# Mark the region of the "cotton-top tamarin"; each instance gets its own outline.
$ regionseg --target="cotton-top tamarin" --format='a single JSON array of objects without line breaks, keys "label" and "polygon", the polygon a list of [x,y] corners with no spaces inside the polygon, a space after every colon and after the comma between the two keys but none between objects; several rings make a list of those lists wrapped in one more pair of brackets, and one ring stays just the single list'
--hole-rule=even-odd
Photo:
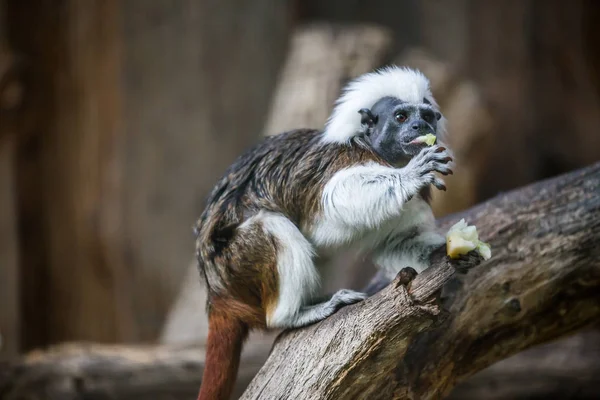
[{"label": "cotton-top tamarin", "polygon": [[323,130],[298,129],[267,138],[236,160],[216,185],[196,226],[199,267],[208,289],[209,334],[203,379],[198,400],[224,400],[229,398],[237,372],[242,344],[250,329],[297,328],[325,319],[342,307],[366,299],[366,294],[350,290],[340,290],[324,301],[318,300],[319,276],[317,261],[319,254],[329,254],[349,247],[358,248],[373,257],[373,261],[392,278],[403,268],[409,266],[419,272],[431,265],[432,253],[445,246],[445,237],[435,230],[434,217],[428,202],[431,185],[445,191],[444,182],[434,173],[451,174],[449,152],[439,144],[429,146],[416,138],[430,133],[443,140],[444,119],[430,90],[429,81],[418,71],[393,66],[364,75],[349,83],[336,105]]}]

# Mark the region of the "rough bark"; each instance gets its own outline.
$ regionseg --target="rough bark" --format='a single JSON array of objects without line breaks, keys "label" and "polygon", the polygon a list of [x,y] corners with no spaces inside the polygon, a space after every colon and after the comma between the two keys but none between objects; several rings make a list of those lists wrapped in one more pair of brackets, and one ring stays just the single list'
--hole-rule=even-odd
[{"label": "rough bark", "polygon": [[269,358],[250,385],[242,398],[296,398],[301,395],[316,398],[433,398],[447,395],[456,384],[493,363],[535,345],[576,331],[600,318],[600,163],[588,168],[497,197],[466,212],[445,219],[441,227],[445,229],[462,217],[478,227],[481,237],[492,244],[493,258],[461,279],[453,279],[454,289],[447,292],[445,305],[449,311],[436,316],[423,308],[451,277],[452,271],[447,265],[431,267],[416,278],[409,292],[393,284],[365,302],[345,308],[327,320],[308,328],[284,333],[277,341]]},{"label": "rough bark", "polygon": [[[461,217],[478,226],[482,237],[492,243],[493,258],[457,280],[448,264],[435,266],[418,276],[408,287],[394,283],[363,303],[344,308],[327,320],[307,328],[284,333],[277,341],[267,362],[250,385],[243,398],[302,398],[429,398],[447,395],[457,383],[493,363],[534,345],[577,331],[600,318],[600,164],[502,195],[465,212],[439,221],[444,229]],[[196,393],[203,350],[167,348],[132,349],[120,347],[108,352],[79,350],[31,354],[22,361],[0,369],[0,395],[9,400],[49,393],[62,398],[77,398],[92,395],[98,399],[165,398],[189,398]],[[443,307],[432,301],[447,280]],[[246,348],[247,352],[262,352],[261,348]],[[242,381],[248,377],[242,372]]]}]

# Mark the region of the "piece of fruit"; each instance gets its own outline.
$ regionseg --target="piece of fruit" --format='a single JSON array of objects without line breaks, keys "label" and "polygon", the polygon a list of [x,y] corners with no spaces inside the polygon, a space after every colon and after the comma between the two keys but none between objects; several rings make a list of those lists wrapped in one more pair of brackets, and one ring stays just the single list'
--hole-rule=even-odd
[{"label": "piece of fruit", "polygon": [[412,144],[419,144],[424,143],[428,145],[428,146],[432,146],[436,141],[437,137],[433,134],[430,133],[425,135],[418,137],[410,142]]},{"label": "piece of fruit", "polygon": [[475,226],[469,226],[464,219],[462,219],[451,227],[446,234],[447,254],[450,258],[456,258],[471,251],[475,250],[486,260],[491,258],[491,248],[488,244],[480,240]]},{"label": "piece of fruit", "polygon": [[476,244],[470,241],[466,240],[462,238],[457,235],[447,237],[447,253],[450,258],[458,258],[460,255],[465,254],[477,248]]},{"label": "piece of fruit", "polygon": [[432,146],[436,141],[436,136],[430,133],[423,136],[424,140],[423,140],[428,146]]}]

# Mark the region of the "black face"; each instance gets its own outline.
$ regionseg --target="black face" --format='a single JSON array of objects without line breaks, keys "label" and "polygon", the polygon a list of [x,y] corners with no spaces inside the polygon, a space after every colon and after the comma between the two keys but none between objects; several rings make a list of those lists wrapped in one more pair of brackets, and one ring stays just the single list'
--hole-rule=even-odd
[{"label": "black face", "polygon": [[441,118],[441,114],[435,110],[426,99],[420,104],[410,104],[393,97],[383,97],[370,110],[366,109],[360,110],[363,126],[365,130],[365,138],[379,155],[391,164],[401,164],[417,154],[426,145],[411,143],[416,138],[429,133],[437,135],[437,122]]}]

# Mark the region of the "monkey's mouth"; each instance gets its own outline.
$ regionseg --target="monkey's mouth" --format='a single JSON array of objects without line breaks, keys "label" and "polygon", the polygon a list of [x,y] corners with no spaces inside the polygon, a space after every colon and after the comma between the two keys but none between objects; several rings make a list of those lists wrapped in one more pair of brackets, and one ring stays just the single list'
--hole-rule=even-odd
[{"label": "monkey's mouth", "polygon": [[431,146],[435,143],[436,139],[437,139],[435,135],[431,133],[427,133],[429,134],[418,136],[408,143],[411,144],[426,144],[427,146]]},{"label": "monkey's mouth", "polygon": [[406,147],[415,147],[420,148],[426,146],[426,143],[421,140],[420,139],[421,135],[416,137],[411,137],[405,140],[404,139],[402,144]]},{"label": "monkey's mouth", "polygon": [[413,156],[417,154],[424,148],[430,146],[425,139],[425,135],[420,135],[409,138],[403,142],[403,146],[404,150],[408,155]]}]

